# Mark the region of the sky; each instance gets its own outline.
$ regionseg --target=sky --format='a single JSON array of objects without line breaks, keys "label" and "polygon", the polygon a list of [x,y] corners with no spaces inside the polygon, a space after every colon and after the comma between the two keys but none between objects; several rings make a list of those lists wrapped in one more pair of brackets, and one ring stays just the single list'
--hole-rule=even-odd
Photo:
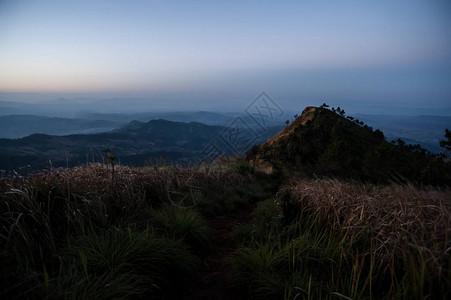
[{"label": "sky", "polygon": [[359,1],[181,1],[106,0],[76,1],[46,0],[0,0],[0,100],[35,102],[60,98],[79,99],[136,98],[142,99],[150,104],[173,103],[176,109],[238,109],[264,91],[284,107],[291,109],[305,102],[351,103],[363,105],[371,103],[394,103],[398,105],[449,107],[451,102],[451,0]]}]

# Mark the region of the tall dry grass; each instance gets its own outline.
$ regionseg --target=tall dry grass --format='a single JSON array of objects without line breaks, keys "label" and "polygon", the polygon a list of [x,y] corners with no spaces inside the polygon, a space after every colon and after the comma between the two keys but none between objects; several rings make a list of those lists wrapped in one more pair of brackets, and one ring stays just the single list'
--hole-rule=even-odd
[{"label": "tall dry grass", "polygon": [[343,261],[351,257],[354,276],[363,276],[366,287],[378,281],[387,286],[389,295],[403,294],[403,289],[407,287],[420,298],[427,297],[436,291],[440,295],[448,294],[450,288],[451,248],[451,192],[449,188],[416,187],[412,185],[400,185],[378,186],[356,183],[347,183],[334,180],[320,181],[296,180],[285,192],[285,204],[285,212],[294,211],[307,220],[320,219],[321,224],[333,235],[344,235],[344,241],[341,246]]},{"label": "tall dry grass", "polygon": [[[42,182],[49,184],[57,184],[71,189],[86,196],[95,196],[107,194],[113,190],[120,196],[155,197],[154,201],[161,200],[157,197],[165,196],[170,200],[173,198],[180,200],[177,196],[183,190],[193,190],[200,189],[214,185],[224,187],[229,187],[243,183],[243,178],[237,174],[233,172],[219,168],[213,170],[206,168],[155,167],[133,167],[118,165],[114,166],[114,174],[111,167],[103,164],[90,164],[90,165],[71,168],[65,168],[55,169],[50,172],[44,173],[34,177],[33,183],[38,184]],[[154,188],[156,192],[149,193],[149,187]]]},{"label": "tall dry grass", "polygon": [[[91,268],[95,263],[76,251],[73,257],[69,255],[79,240],[89,240],[89,244],[95,246],[92,241],[100,237],[105,238],[103,251],[112,257],[121,254],[126,255],[126,251],[116,252],[123,243],[120,236],[108,233],[117,230],[131,235],[146,236],[146,241],[139,238],[140,243],[126,242],[124,247],[138,252],[149,243],[161,241],[160,250],[171,254],[155,258],[149,254],[149,264],[158,269],[155,278],[160,276],[162,280],[178,281],[179,293],[183,293],[196,276],[197,268],[192,268],[190,275],[175,271],[170,274],[164,273],[175,260],[181,265],[198,266],[193,260],[209,251],[210,233],[204,218],[213,207],[226,210],[231,202],[227,202],[229,194],[249,189],[249,184],[256,180],[251,174],[243,175],[226,168],[131,167],[116,165],[113,170],[111,166],[92,164],[84,166],[56,169],[29,177],[0,178],[0,264],[3,269],[0,278],[0,297],[40,298],[54,294],[60,295],[89,293],[90,298],[101,290],[102,298],[109,299],[106,289],[90,288],[89,281],[95,281],[102,285],[106,279],[112,282],[119,278],[124,282],[135,281],[134,277],[147,278],[145,273],[136,274],[119,270],[98,270]],[[126,295],[133,293],[150,293],[150,286],[142,292],[142,285],[134,286],[131,291],[126,284],[117,289],[117,294]],[[158,285],[163,294],[176,290],[166,284],[164,288]],[[64,269],[73,275],[66,276],[60,272]]]},{"label": "tall dry grass", "polygon": [[235,231],[234,237],[240,246],[231,256],[232,288],[238,293],[254,299],[444,299],[451,297],[451,190],[447,188],[420,187],[394,184],[382,186],[334,180],[310,180],[296,178],[280,190],[273,201],[262,202],[255,211],[252,223],[243,225]]}]

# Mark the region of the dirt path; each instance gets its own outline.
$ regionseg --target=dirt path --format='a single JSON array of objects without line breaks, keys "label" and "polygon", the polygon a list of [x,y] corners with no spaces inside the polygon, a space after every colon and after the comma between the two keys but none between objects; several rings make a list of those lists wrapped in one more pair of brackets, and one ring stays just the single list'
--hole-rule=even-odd
[{"label": "dirt path", "polygon": [[250,222],[252,218],[252,212],[256,205],[254,205],[249,209],[240,211],[217,217],[210,222],[210,226],[214,237],[213,249],[210,255],[204,259],[203,274],[203,283],[193,289],[185,298],[187,300],[204,299],[217,300],[234,299],[229,294],[227,288],[227,283],[230,278],[230,266],[227,260],[229,254],[235,250],[237,246],[231,238],[232,233],[237,226]]}]

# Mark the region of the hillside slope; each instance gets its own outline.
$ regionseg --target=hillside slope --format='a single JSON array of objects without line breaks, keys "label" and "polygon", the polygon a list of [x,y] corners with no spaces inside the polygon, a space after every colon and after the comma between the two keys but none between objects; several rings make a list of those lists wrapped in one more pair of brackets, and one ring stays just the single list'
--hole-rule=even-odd
[{"label": "hillside slope", "polygon": [[325,108],[307,107],[300,116],[284,129],[266,142],[251,149],[246,155],[247,160],[257,168],[270,172],[276,169],[281,169],[299,172],[304,175],[329,176],[349,178],[379,182],[384,182],[392,180],[405,180],[431,184],[449,183],[451,176],[450,166],[439,159],[435,158],[426,151],[418,146],[406,145],[400,140],[396,145],[386,141],[383,133],[353,119]]}]

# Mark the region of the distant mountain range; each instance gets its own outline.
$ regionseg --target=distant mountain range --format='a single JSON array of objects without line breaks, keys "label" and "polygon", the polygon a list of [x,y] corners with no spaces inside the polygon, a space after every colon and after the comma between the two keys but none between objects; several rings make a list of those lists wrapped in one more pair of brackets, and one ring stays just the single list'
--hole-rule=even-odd
[{"label": "distant mountain range", "polygon": [[29,115],[8,115],[4,116],[0,116],[0,138],[19,138],[38,133],[53,135],[84,134],[96,133],[110,131],[119,127],[121,123],[112,120],[92,119],[77,119],[63,118]]},{"label": "distant mountain range", "polygon": [[[185,164],[200,157],[199,153],[214,140],[223,154],[234,154],[241,153],[252,145],[248,145],[242,149],[233,149],[221,138],[221,132],[238,125],[234,121],[237,117],[248,126],[247,138],[254,144],[263,142],[285,127],[285,119],[293,120],[292,115],[269,120],[264,131],[247,115],[235,113],[223,113],[202,111],[182,112],[104,113],[73,111],[74,117],[68,118],[26,114],[18,115],[6,115],[7,111],[16,111],[20,109],[34,109],[44,111],[52,105],[43,106],[33,105],[21,106],[11,102],[0,102],[0,106],[7,106],[10,110],[4,111],[0,110],[0,169],[15,170],[30,165],[29,170],[47,168],[51,165],[56,166],[71,166],[90,161],[103,161],[102,148],[109,147],[122,163],[144,165],[151,159],[162,157]],[[402,138],[409,144],[418,144],[432,152],[442,152],[438,142],[443,139],[445,128],[451,128],[451,117],[441,116],[415,116],[357,115],[359,119],[375,129],[382,129],[388,141]],[[54,101],[60,109],[70,101],[63,99]]]},{"label": "distant mountain range", "polygon": [[404,140],[409,144],[418,144],[432,152],[438,153],[444,150],[439,145],[440,140],[444,140],[445,128],[451,129],[451,116],[432,116],[428,115],[410,116],[373,115],[358,115],[357,117],[362,121],[370,125],[375,129],[381,129],[389,141],[400,138]]},{"label": "distant mountain range", "polygon": [[[229,126],[240,113],[222,113],[202,111],[192,112],[146,112],[129,114],[121,113],[83,113],[79,112],[77,117],[67,118],[32,115],[2,115],[0,110],[0,138],[21,138],[35,133],[53,135],[86,134],[106,132],[122,127],[134,120],[144,122],[151,120],[163,119],[176,122],[196,122],[216,126]],[[438,142],[443,139],[445,128],[451,128],[451,116],[402,116],[380,115],[357,115],[356,117],[368,124],[375,129],[381,129],[389,140],[401,138],[410,144],[418,144],[432,152],[439,152],[443,151]],[[286,119],[293,118],[286,116],[282,118],[270,120],[268,126],[283,126]],[[253,123],[248,116],[240,115],[251,127]]]},{"label": "distant mountain range", "polygon": [[[128,123],[134,121],[148,122],[150,120],[154,120],[163,119],[176,122],[196,122],[208,125],[229,126],[239,114],[223,114],[212,112],[197,111],[199,112],[149,112],[129,114],[111,113],[80,113],[80,117],[68,118],[34,115],[0,115],[0,138],[21,138],[33,134],[63,135],[76,134],[86,134],[104,132],[110,131],[124,126]],[[268,122],[267,126],[279,126],[283,125],[285,120],[279,119],[275,119]],[[251,126],[256,126],[247,116],[241,116]]]},{"label": "distant mountain range", "polygon": [[[103,148],[109,148],[117,158],[117,162],[135,165],[142,165],[149,164],[153,160],[161,157],[168,161],[187,164],[191,161],[195,163],[198,158],[202,158],[201,153],[211,142],[221,143],[220,135],[229,129],[224,126],[212,126],[196,122],[184,123],[160,119],[147,122],[134,121],[121,128],[108,132],[92,134],[77,134],[62,136],[35,134],[19,139],[0,139],[0,169],[9,170],[17,170],[24,169],[25,173],[30,170],[37,170],[50,167],[67,166],[73,166],[82,163],[103,161]],[[273,126],[257,135],[254,131],[245,132],[244,137],[251,135],[254,143],[262,142],[280,130],[284,126]],[[237,154],[223,143],[219,146],[223,154]]]},{"label": "distant mountain range", "polygon": [[[0,101],[0,138],[20,138],[36,133],[52,135],[86,134],[104,132],[119,128],[134,120],[145,122],[152,120],[163,119],[176,122],[199,122],[207,125],[222,126],[229,126],[233,121],[235,117],[240,116],[252,126],[253,122],[242,112],[186,111],[177,112],[160,110],[156,111],[151,101],[144,99],[113,99],[97,100],[80,98],[72,99],[60,98],[54,100],[37,103],[26,103],[14,101]],[[403,105],[398,104],[394,110],[394,104],[386,103],[370,103],[344,102],[344,106],[354,107],[354,111],[366,112],[374,110],[374,114],[355,115],[370,126],[383,130],[388,140],[402,138],[408,143],[419,144],[433,152],[442,152],[438,142],[444,137],[444,128],[451,128],[451,116],[446,116],[449,112],[449,107],[445,105],[443,110],[414,110],[426,114],[445,114],[445,116],[429,115],[408,116],[404,115],[395,115],[402,113],[403,109],[408,113],[413,114],[407,103]],[[282,126],[287,119],[291,120],[297,112],[285,112],[284,116],[270,120],[268,126]],[[381,114],[381,110],[393,115]],[[6,100],[9,98],[4,95],[2,99]],[[414,103],[414,107],[419,106]]]},{"label": "distant mountain range", "polygon": [[123,124],[133,121],[137,121],[146,122],[150,120],[163,119],[176,122],[197,122],[209,125],[225,125],[231,121],[237,114],[222,114],[214,112],[200,111],[196,111],[194,112],[149,112],[128,114],[116,113],[92,113],[82,114],[82,117],[91,120],[105,120],[124,123]]}]

